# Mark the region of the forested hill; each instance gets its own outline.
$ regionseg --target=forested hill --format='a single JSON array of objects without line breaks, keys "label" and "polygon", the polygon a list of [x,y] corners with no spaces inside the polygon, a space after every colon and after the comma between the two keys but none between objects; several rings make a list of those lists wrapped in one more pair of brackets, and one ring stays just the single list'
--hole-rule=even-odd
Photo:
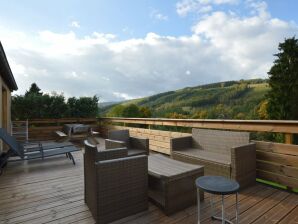
[{"label": "forested hill", "polygon": [[[266,103],[265,99],[265,95],[269,89],[267,82],[267,80],[259,79],[255,79],[251,80],[230,81],[185,88],[179,90],[166,92],[143,98],[127,101],[120,104],[123,105],[135,104],[140,107],[149,107],[153,117],[187,118],[208,118],[213,119],[217,118],[222,119],[258,119],[262,113],[262,105]],[[102,115],[115,116],[112,111],[115,109],[115,105],[113,105],[102,109]]]}]

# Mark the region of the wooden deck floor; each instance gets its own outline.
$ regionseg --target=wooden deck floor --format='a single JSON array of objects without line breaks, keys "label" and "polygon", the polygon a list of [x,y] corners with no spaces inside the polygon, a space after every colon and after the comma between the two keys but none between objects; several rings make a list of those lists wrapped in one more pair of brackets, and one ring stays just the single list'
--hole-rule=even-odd
[{"label": "wooden deck floor", "polygon": [[[0,178],[0,223],[23,223],[27,224],[56,223],[95,223],[84,201],[83,176],[83,168],[82,153],[78,151],[75,155],[77,165],[73,166],[72,162],[64,156],[49,158],[43,161],[39,160],[27,162],[10,163]],[[298,223],[298,195],[292,194],[258,184],[241,192],[240,197],[240,223],[280,223],[284,224],[289,223]],[[185,210],[168,217],[163,214],[161,210],[154,205],[150,204],[148,211],[132,216],[120,220],[114,223],[140,223],[144,224],[155,223],[165,223],[169,224],[180,223],[197,223],[196,206],[191,207]],[[201,223],[211,223],[208,196],[206,194],[206,199],[202,206],[201,217]],[[226,198],[226,210],[230,219],[234,220],[235,216],[234,213],[235,203],[233,195]],[[216,198],[216,208],[219,213],[219,198]],[[219,223],[214,220],[213,223]]]}]

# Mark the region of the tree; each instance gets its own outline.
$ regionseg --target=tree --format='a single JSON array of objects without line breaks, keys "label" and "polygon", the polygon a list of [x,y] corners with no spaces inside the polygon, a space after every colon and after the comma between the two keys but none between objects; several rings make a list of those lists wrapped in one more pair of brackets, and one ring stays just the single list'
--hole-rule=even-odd
[{"label": "tree", "polygon": [[150,107],[140,107],[139,109],[141,116],[141,117],[146,118],[150,118],[152,115],[152,113],[150,109],[148,108]]},{"label": "tree", "polygon": [[268,100],[263,100],[260,104],[258,110],[257,109],[258,117],[261,119],[268,119],[268,112],[267,114],[268,106]]},{"label": "tree", "polygon": [[16,120],[21,119],[46,118],[78,117],[96,117],[98,113],[98,99],[96,96],[92,97],[88,97],[74,98],[76,97],[69,98],[67,102],[62,94],[52,93],[54,94],[46,94],[42,93],[40,88],[34,83],[33,83],[28,91],[26,91],[25,95],[17,95],[12,97],[12,119]]},{"label": "tree", "polygon": [[40,95],[44,94],[42,93],[40,88],[38,87],[36,83],[32,83],[30,88],[27,92],[26,90],[25,96],[27,96],[31,94]]},{"label": "tree", "polygon": [[111,110],[108,112],[107,116],[110,117],[122,117],[123,115],[124,106],[120,104],[119,105],[113,106]]},{"label": "tree", "polygon": [[208,111],[206,110],[199,110],[201,111],[197,111],[192,117],[192,118],[197,119],[207,119],[208,117]]},{"label": "tree", "polygon": [[67,102],[68,108],[68,112],[70,117],[96,117],[98,113],[98,98],[95,96],[91,97],[83,97],[77,98],[73,97],[69,98]]},{"label": "tree", "polygon": [[137,105],[133,104],[129,104],[128,106],[124,107],[122,114],[123,117],[141,117],[141,114],[139,109]]},{"label": "tree", "polygon": [[147,118],[152,116],[150,109],[147,107],[139,107],[135,104],[130,104],[126,105],[118,104],[120,105],[113,106],[108,113],[107,116],[112,117],[134,117]]},{"label": "tree", "polygon": [[293,38],[285,39],[284,43],[280,43],[278,48],[279,52],[274,55],[278,58],[274,62],[274,64],[268,73],[269,75],[269,85],[271,89],[267,95],[268,99],[268,115],[270,119],[275,119],[298,120],[298,41],[294,36]]}]

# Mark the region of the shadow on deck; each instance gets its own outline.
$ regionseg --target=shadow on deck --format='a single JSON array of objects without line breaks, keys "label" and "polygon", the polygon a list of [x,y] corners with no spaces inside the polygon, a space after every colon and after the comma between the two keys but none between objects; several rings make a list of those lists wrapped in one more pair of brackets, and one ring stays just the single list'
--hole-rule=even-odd
[{"label": "shadow on deck", "polygon": [[[59,156],[45,159],[44,161],[39,160],[27,162],[10,163],[0,178],[0,223],[26,223],[30,224],[53,223],[95,223],[84,201],[83,157],[81,152],[77,152],[73,154],[77,163],[75,167],[71,161],[64,156]],[[260,184],[258,184],[241,192],[239,197],[240,203],[240,223],[298,223],[298,195],[271,188]],[[149,223],[197,223],[197,218],[196,205],[168,217],[164,215],[161,210],[150,203],[149,210],[117,221],[114,223],[140,223],[144,224]],[[201,223],[220,223],[210,219],[209,195],[206,194],[201,213]],[[234,220],[235,202],[234,196],[227,196],[225,202],[226,210],[228,218]],[[220,199],[216,197],[216,202],[215,207],[220,213]]]}]

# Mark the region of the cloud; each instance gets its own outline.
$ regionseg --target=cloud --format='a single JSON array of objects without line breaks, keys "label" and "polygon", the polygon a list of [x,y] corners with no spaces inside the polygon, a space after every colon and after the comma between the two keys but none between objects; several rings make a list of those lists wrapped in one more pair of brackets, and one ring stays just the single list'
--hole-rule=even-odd
[{"label": "cloud", "polygon": [[167,21],[169,19],[168,16],[164,15],[157,10],[155,9],[153,9],[150,14],[150,17],[156,20],[163,21]]},{"label": "cloud", "polygon": [[136,98],[138,98],[138,96],[131,96],[126,93],[114,92],[113,91],[113,95],[117,98],[121,100],[128,100]]},{"label": "cloud", "polygon": [[194,12],[203,13],[207,13],[213,10],[212,4],[213,5],[233,4],[237,4],[238,2],[238,0],[181,0],[176,3],[176,12],[181,16],[185,16],[189,13]]},{"label": "cloud", "polygon": [[154,33],[149,33],[142,38],[135,38],[120,40],[115,35],[95,32],[82,37],[77,36],[75,32],[57,33],[47,30],[34,33],[15,31],[0,25],[0,37],[19,87],[17,94],[24,93],[29,87],[32,82],[36,82],[44,92],[64,92],[65,96],[85,96],[97,95],[104,101],[122,100],[145,96],[185,87],[214,82],[262,77],[267,77],[267,73],[274,59],[273,54],[277,52],[278,43],[283,41],[287,37],[291,37],[298,33],[297,25],[270,16],[266,9],[257,11],[247,17],[223,12],[212,12],[205,16],[192,27],[192,34],[188,36],[164,36]]},{"label": "cloud", "polygon": [[188,70],[184,73],[187,75],[191,75],[191,71]]},{"label": "cloud", "polygon": [[70,23],[70,27],[76,28],[80,28],[80,25],[78,21],[73,21]]}]

